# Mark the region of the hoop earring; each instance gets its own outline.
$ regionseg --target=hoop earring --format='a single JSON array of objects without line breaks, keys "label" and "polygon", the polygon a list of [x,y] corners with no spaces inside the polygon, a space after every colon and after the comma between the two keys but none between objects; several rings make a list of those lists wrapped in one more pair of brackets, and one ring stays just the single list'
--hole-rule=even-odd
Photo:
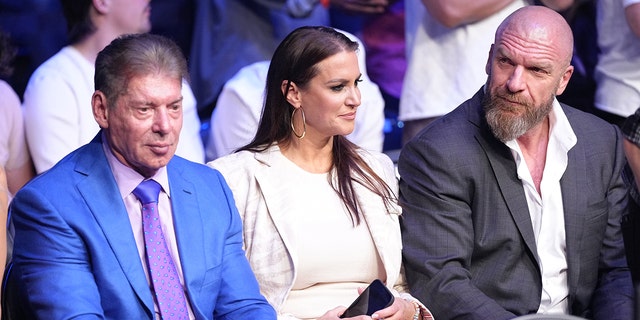
[{"label": "hoop earring", "polygon": [[294,126],[294,116],[297,110],[295,107],[291,115],[291,126],[293,134],[299,139],[303,139],[305,137],[306,133],[306,120],[304,112],[304,111],[301,106],[300,108],[303,122],[303,130],[302,134],[298,135]]}]

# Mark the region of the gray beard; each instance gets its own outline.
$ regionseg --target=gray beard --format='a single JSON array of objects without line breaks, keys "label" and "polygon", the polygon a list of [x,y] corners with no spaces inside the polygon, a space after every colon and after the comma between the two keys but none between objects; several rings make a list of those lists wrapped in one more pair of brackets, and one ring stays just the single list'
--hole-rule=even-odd
[{"label": "gray beard", "polygon": [[[542,106],[536,107],[522,100],[519,108],[525,108],[525,112],[521,116],[516,116],[512,113],[507,111],[513,108],[507,105],[504,101],[487,92],[484,97],[482,103],[484,109],[486,113],[486,119],[492,132],[495,137],[504,143],[518,138],[527,132],[527,131],[543,121],[552,110],[553,102],[553,96],[545,103]],[[509,97],[512,100],[517,100],[517,98]]]}]

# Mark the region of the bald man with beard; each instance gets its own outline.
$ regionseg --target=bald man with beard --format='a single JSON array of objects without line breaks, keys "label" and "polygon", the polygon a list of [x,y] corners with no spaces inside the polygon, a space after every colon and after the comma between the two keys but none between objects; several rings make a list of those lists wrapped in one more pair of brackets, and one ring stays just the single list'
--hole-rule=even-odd
[{"label": "bald man with beard", "polygon": [[473,97],[422,131],[403,148],[399,161],[401,202],[404,211],[402,225],[406,275],[412,294],[429,305],[435,319],[508,319],[528,313],[570,314],[592,319],[633,319],[633,288],[625,256],[620,223],[627,210],[627,191],[620,174],[625,162],[621,134],[616,127],[596,117],[560,103],[556,99],[565,89],[573,71],[570,64],[573,46],[572,30],[557,12],[541,6],[528,6],[515,11],[498,27],[486,66],[487,82]]}]

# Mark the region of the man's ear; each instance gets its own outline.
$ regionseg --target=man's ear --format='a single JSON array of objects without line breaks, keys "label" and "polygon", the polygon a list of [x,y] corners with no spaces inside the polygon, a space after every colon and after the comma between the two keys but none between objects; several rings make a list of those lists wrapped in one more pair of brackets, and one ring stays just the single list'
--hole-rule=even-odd
[{"label": "man's ear", "polygon": [[575,68],[571,65],[569,65],[565,70],[560,80],[558,88],[556,91],[556,95],[559,95],[563,93],[566,88]]},{"label": "man's ear", "polygon": [[286,99],[293,107],[298,108],[301,104],[300,93],[300,89],[294,82],[287,80],[283,80],[281,87],[282,92]]},{"label": "man's ear", "polygon": [[92,97],[92,109],[94,117],[99,126],[103,129],[108,128],[109,108],[106,97],[104,93],[96,89]]},{"label": "man's ear", "polygon": [[94,8],[99,14],[103,14],[109,11],[110,1],[111,0],[92,0],[92,3]]},{"label": "man's ear", "polygon": [[490,47],[488,55],[488,58],[485,67],[485,71],[488,76],[492,75],[491,74],[491,66],[494,43]]}]

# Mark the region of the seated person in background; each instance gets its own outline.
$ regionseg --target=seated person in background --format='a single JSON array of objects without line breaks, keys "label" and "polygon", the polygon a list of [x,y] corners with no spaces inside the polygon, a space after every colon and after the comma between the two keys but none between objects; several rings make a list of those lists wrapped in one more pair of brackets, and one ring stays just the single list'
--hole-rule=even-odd
[{"label": "seated person in background", "polygon": [[[87,0],[62,0],[61,2],[67,22],[70,45],[66,46],[36,69],[30,79],[24,94],[25,127],[30,150],[37,172],[42,172],[48,169],[70,152],[90,141],[100,129],[93,118],[90,102],[94,87],[94,63],[98,52],[116,37],[123,34],[148,32],[151,27],[149,18],[150,12],[149,1],[137,1],[121,0],[102,2]],[[183,88],[184,123],[177,154],[195,162],[204,162],[204,148],[199,134],[200,124],[196,108],[196,102],[189,86],[185,84]]]},{"label": "seated person in background", "polygon": [[365,287],[376,278],[381,279],[397,296],[391,307],[376,311],[377,317],[403,320],[432,319],[429,311],[408,293],[401,266],[401,241],[398,221],[401,211],[397,203],[397,183],[392,162],[385,154],[362,149],[344,137],[353,131],[361,100],[359,85],[362,77],[356,52],[359,44],[329,27],[301,27],[289,34],[276,49],[267,74],[265,106],[254,139],[238,151],[209,163],[223,174],[228,182],[243,220],[244,244],[247,256],[265,297],[273,305],[281,319],[337,319],[358,295],[358,288]]},{"label": "seated person in background", "polygon": [[0,165],[5,167],[10,194],[14,194],[26,183],[33,177],[35,173],[26,141],[24,130],[24,121],[19,98],[7,82],[0,79]]},{"label": "seated person in background", "polygon": [[555,97],[563,92],[573,72],[571,61],[573,46],[572,32],[564,17],[544,6],[526,6],[512,13],[498,27],[486,65],[487,83],[473,97],[430,125],[403,148],[399,159],[400,199],[405,215],[402,221],[405,269],[411,293],[420,299],[427,299],[436,319],[508,319],[527,314],[570,314],[596,320],[633,319],[633,290],[621,232],[621,219],[627,212],[627,190],[620,175],[625,163],[621,134],[618,128],[594,116],[559,103]]},{"label": "seated person in background", "polygon": [[624,221],[623,225],[625,240],[625,247],[629,264],[634,282],[636,286],[640,284],[640,191],[638,186],[640,186],[640,107],[635,113],[628,117],[622,125],[621,130],[624,136],[623,145],[628,164],[625,168],[624,177],[629,187],[629,214]]},{"label": "seated person in background", "polygon": [[[13,233],[7,223],[6,209],[14,194],[35,175],[33,165],[27,145],[24,130],[24,120],[19,97],[10,85],[5,80],[0,80],[0,168],[2,168],[2,184],[0,184],[0,217],[0,224],[4,225],[0,232],[0,274],[4,274],[4,268],[11,253],[13,238]],[[7,78],[13,73],[12,62],[16,51],[10,43],[10,37],[0,29],[0,78]]]},{"label": "seated person in background", "polygon": [[96,60],[96,89],[91,101],[94,116],[101,130],[93,140],[69,155],[21,189],[12,202],[10,215],[15,228],[14,258],[9,280],[19,289],[3,292],[4,296],[27,293],[9,300],[13,309],[27,309],[29,314],[16,318],[63,319],[86,317],[112,319],[276,319],[274,311],[261,294],[242,247],[242,223],[223,177],[214,170],[174,155],[182,125],[182,84],[187,75],[187,65],[178,45],[163,37],[147,33],[119,37],[99,53]]},{"label": "seated person in background", "polygon": [[502,20],[515,10],[528,4],[526,0],[483,0],[479,1],[459,0],[405,0],[405,36],[407,52],[407,67],[400,96],[398,120],[403,121],[402,140],[403,145],[431,122],[450,111],[474,93],[484,80],[483,63],[485,59],[485,47],[491,44],[493,32]]},{"label": "seated person in background", "polygon": [[595,92],[595,114],[612,123],[622,126],[626,118],[633,115],[640,106],[640,0],[607,0],[605,1],[596,1],[596,21],[598,56],[594,77],[597,84]]},{"label": "seated person in background", "polygon": [[[17,94],[7,82],[0,80],[0,166],[4,167],[9,193],[9,199],[26,183],[33,177],[35,173],[27,145],[24,130],[24,122],[20,100]],[[16,50],[11,46],[9,36],[0,30],[0,78],[5,78],[10,76],[13,70],[11,64]]]},{"label": "seated person in background", "polygon": [[330,13],[334,9],[343,9],[351,15],[383,12],[388,6],[388,0],[330,0],[324,1],[310,0],[191,0],[195,7],[190,55],[191,83],[198,102],[198,109],[202,117],[210,116],[216,101],[225,83],[242,68],[256,62],[269,60],[277,46],[286,35],[298,27],[312,25],[328,25],[332,23]]},{"label": "seated person in background", "polygon": [[[243,68],[233,77],[224,86],[211,117],[211,124],[206,151],[207,159],[212,160],[228,154],[249,143],[256,133],[264,103],[265,80],[269,66],[269,61],[260,61]],[[358,109],[358,116],[355,121],[355,130],[346,137],[354,143],[365,150],[382,151],[384,139],[384,101],[377,85],[368,78],[366,71],[365,54],[364,47],[355,36],[341,31],[352,40],[359,42],[358,61],[362,75],[359,87],[362,94],[362,104]]]}]

